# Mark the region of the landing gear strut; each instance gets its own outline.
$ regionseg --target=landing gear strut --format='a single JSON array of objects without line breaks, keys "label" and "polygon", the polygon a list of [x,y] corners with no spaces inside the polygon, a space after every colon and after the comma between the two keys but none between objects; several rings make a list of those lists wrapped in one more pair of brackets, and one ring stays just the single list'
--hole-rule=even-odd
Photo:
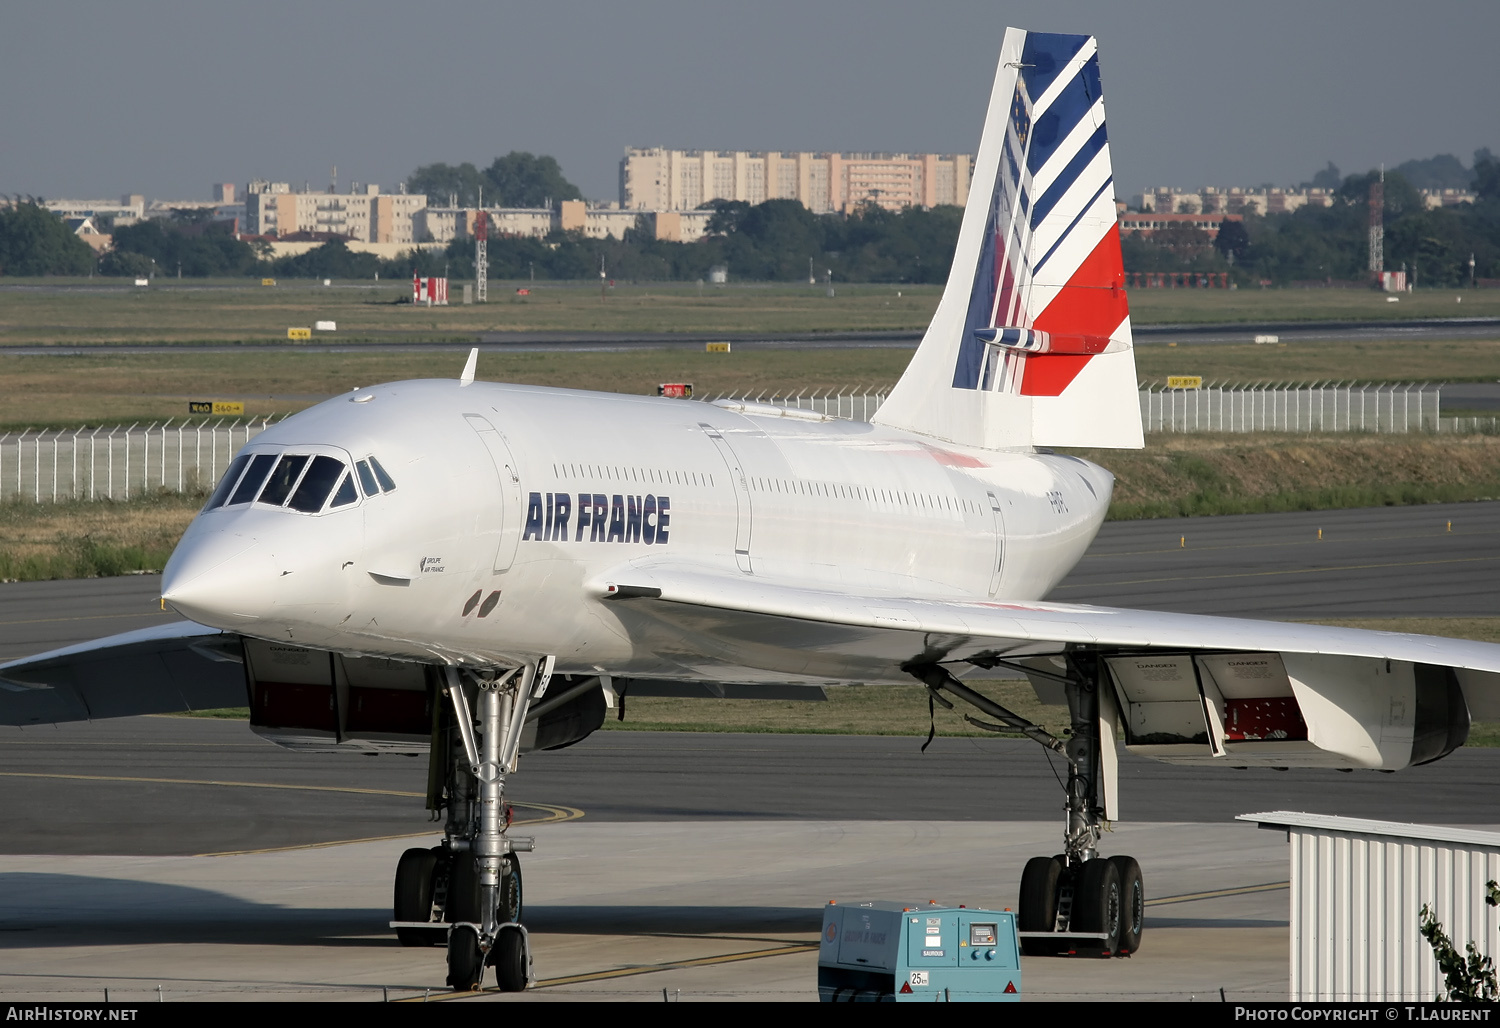
[{"label": "landing gear strut", "polygon": [[532,850],[533,839],[509,836],[510,815],[505,800],[505,777],[514,772],[528,709],[545,694],[555,660],[550,656],[509,671],[462,672],[445,667],[442,692],[452,710],[452,724],[434,732],[433,768],[442,774],[441,792],[430,805],[447,807],[443,845],[430,850],[414,849],[405,852],[397,868],[393,924],[403,945],[447,945],[448,985],[457,990],[479,989],[485,966],[492,966],[501,991],[522,991],[532,980],[528,935],[522,924],[522,879],[518,853]]},{"label": "landing gear strut", "polygon": [[1070,712],[1070,733],[1066,743],[961,683],[942,664],[909,665],[906,670],[925,684],[936,701],[952,708],[942,691],[975,707],[1001,723],[992,724],[964,715],[971,724],[996,732],[1018,732],[1063,755],[1068,763],[1063,854],[1033,857],[1023,869],[1019,898],[1018,925],[1023,953],[1034,956],[1073,952],[1093,952],[1100,956],[1129,955],[1139,948],[1143,931],[1144,889],[1140,867],[1132,857],[1101,857],[1097,849],[1106,820],[1113,820],[1115,703],[1102,660],[1090,654],[1069,654],[1064,675],[1004,660],[974,661],[984,667],[1002,666],[1056,682],[1063,686]]}]

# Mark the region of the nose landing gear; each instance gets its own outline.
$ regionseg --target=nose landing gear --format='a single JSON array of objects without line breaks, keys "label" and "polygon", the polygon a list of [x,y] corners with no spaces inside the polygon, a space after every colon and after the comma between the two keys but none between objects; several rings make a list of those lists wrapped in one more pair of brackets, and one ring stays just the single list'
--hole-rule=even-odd
[{"label": "nose landing gear", "polygon": [[1089,654],[1070,654],[1065,675],[1000,659],[974,662],[986,667],[1003,666],[1062,684],[1070,710],[1071,730],[1066,743],[961,683],[940,664],[911,665],[905,669],[921,681],[939,701],[951,707],[940,691],[965,701],[1001,723],[991,724],[965,715],[966,722],[995,732],[1019,732],[1067,758],[1065,853],[1031,858],[1024,868],[1020,888],[1017,925],[1024,954],[1033,956],[1091,952],[1101,956],[1128,956],[1140,947],[1144,926],[1144,887],[1139,863],[1127,856],[1100,857],[1098,847],[1105,822],[1115,820],[1114,750],[1116,707],[1103,662]]},{"label": "nose landing gear", "polygon": [[[453,709],[452,726],[434,732],[433,768],[442,770],[442,790],[431,804],[447,808],[444,843],[436,849],[408,849],[397,866],[393,925],[403,946],[447,944],[448,984],[456,990],[478,989],[486,966],[495,968],[496,983],[502,991],[520,991],[533,981],[528,933],[522,925],[523,893],[519,853],[532,850],[534,839],[509,836],[510,817],[504,794],[506,776],[514,771],[529,706],[544,695],[555,659],[549,656],[504,674],[461,672],[445,667],[443,691]],[[478,716],[471,713],[470,694],[477,700]]]}]

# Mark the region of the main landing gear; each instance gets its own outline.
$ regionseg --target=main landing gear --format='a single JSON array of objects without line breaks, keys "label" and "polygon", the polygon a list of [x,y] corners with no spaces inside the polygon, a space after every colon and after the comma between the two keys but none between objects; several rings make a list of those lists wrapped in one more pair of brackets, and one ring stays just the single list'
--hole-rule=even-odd
[{"label": "main landing gear", "polygon": [[925,685],[935,700],[952,709],[943,692],[972,705],[1001,723],[992,724],[964,715],[972,725],[998,732],[1018,732],[1063,755],[1068,764],[1064,853],[1031,858],[1022,872],[1017,923],[1023,953],[1034,956],[1089,952],[1101,956],[1128,956],[1140,947],[1144,925],[1144,887],[1139,863],[1127,856],[1101,857],[1097,849],[1105,821],[1113,821],[1116,806],[1114,744],[1117,709],[1102,661],[1090,654],[1069,654],[1063,674],[1000,659],[972,661],[982,667],[1005,667],[1061,684],[1070,710],[1071,731],[1066,743],[961,683],[941,664],[908,665],[905,669]]},{"label": "main landing gear", "polygon": [[444,842],[436,848],[407,850],[399,861],[395,880],[393,925],[403,946],[447,944],[448,984],[457,990],[479,989],[486,966],[494,969],[496,985],[503,991],[522,991],[533,981],[528,935],[522,924],[522,876],[518,853],[532,850],[533,839],[509,836],[510,814],[504,797],[506,776],[514,772],[528,709],[545,694],[555,659],[548,657],[513,670],[468,672],[445,667],[442,690],[453,716],[437,720],[430,763],[429,807],[447,810]]}]

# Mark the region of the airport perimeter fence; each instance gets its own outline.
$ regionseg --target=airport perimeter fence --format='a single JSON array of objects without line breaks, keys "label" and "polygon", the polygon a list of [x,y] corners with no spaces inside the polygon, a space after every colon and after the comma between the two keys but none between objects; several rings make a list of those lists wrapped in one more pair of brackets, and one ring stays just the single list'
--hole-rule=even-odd
[{"label": "airport perimeter fence", "polygon": [[0,433],[0,502],[22,500],[53,502],[76,500],[124,500],[161,491],[184,493],[211,487],[237,450],[278,418],[273,416],[253,419],[185,421],[70,430],[30,429]]},{"label": "airport perimeter fence", "polygon": [[[1428,384],[1282,383],[1242,384],[1212,383],[1191,389],[1168,389],[1154,383],[1142,383],[1138,393],[1145,432],[1359,432],[1382,433],[1500,431],[1500,418],[1439,418],[1440,387]],[[721,394],[703,399],[765,404],[813,411],[840,418],[868,421],[888,397],[891,387],[847,388],[807,391],[792,395],[768,390]]]},{"label": "airport perimeter fence", "polygon": [[721,393],[711,397],[700,397],[708,402],[727,401],[750,404],[763,404],[811,411],[837,418],[868,422],[888,397],[890,387],[874,387],[864,388],[856,386],[852,388],[804,390],[794,395],[778,393],[773,390],[747,391],[740,393]]},{"label": "airport perimeter fence", "polygon": [[1308,433],[1323,432],[1413,433],[1458,430],[1456,425],[1445,426],[1440,418],[1440,386],[1425,384],[1366,384],[1325,382],[1321,383],[1204,384],[1194,388],[1167,388],[1151,382],[1140,387],[1141,412],[1146,433],[1261,432]]},{"label": "airport perimeter fence", "polygon": [[[279,418],[172,421],[128,428],[24,429],[0,433],[0,502],[128,499],[161,491],[190,492],[211,488],[237,449]],[[1257,432],[1500,433],[1500,417],[1440,417],[1439,387],[1423,384],[1208,385],[1197,389],[1168,389],[1145,383],[1138,394],[1147,433]],[[869,421],[889,396],[890,387],[858,387],[786,393],[764,390],[696,398],[788,407],[856,421]]]}]

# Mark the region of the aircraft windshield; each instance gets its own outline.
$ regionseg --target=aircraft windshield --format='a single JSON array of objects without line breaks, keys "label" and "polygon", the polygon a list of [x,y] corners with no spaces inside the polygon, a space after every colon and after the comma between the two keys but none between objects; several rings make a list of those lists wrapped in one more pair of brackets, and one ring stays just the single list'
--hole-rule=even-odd
[{"label": "aircraft windshield", "polygon": [[289,454],[281,457],[264,488],[257,498],[259,502],[279,506],[283,505],[290,494],[309,458],[306,454]]},{"label": "aircraft windshield", "polygon": [[340,484],[330,504],[331,509],[348,505],[357,501],[358,495],[354,482],[353,476],[346,471]]},{"label": "aircraft windshield", "polygon": [[262,454],[255,455],[246,474],[225,505],[232,505],[250,502],[259,490],[276,460],[276,454]]},{"label": "aircraft windshield", "polygon": [[292,509],[306,513],[316,513],[322,508],[346,468],[342,461],[329,456],[319,455],[313,458],[311,465],[303,476],[287,505]]},{"label": "aircraft windshield", "polygon": [[[361,498],[355,474],[344,460],[329,455],[285,453],[260,453],[238,455],[226,471],[203,510],[234,506],[252,501],[311,514],[356,503]],[[372,457],[358,466],[359,480],[368,479],[371,495],[381,492],[376,480],[390,481],[383,469],[371,469]]]},{"label": "aircraft windshield", "polygon": [[359,461],[356,466],[360,483],[366,496],[374,496],[382,492],[389,492],[394,490],[396,486],[393,480],[375,458],[371,456]]},{"label": "aircraft windshield", "polygon": [[250,459],[248,455],[242,455],[234,460],[224,475],[203,509],[210,510],[223,504],[226,497],[237,481]]}]

